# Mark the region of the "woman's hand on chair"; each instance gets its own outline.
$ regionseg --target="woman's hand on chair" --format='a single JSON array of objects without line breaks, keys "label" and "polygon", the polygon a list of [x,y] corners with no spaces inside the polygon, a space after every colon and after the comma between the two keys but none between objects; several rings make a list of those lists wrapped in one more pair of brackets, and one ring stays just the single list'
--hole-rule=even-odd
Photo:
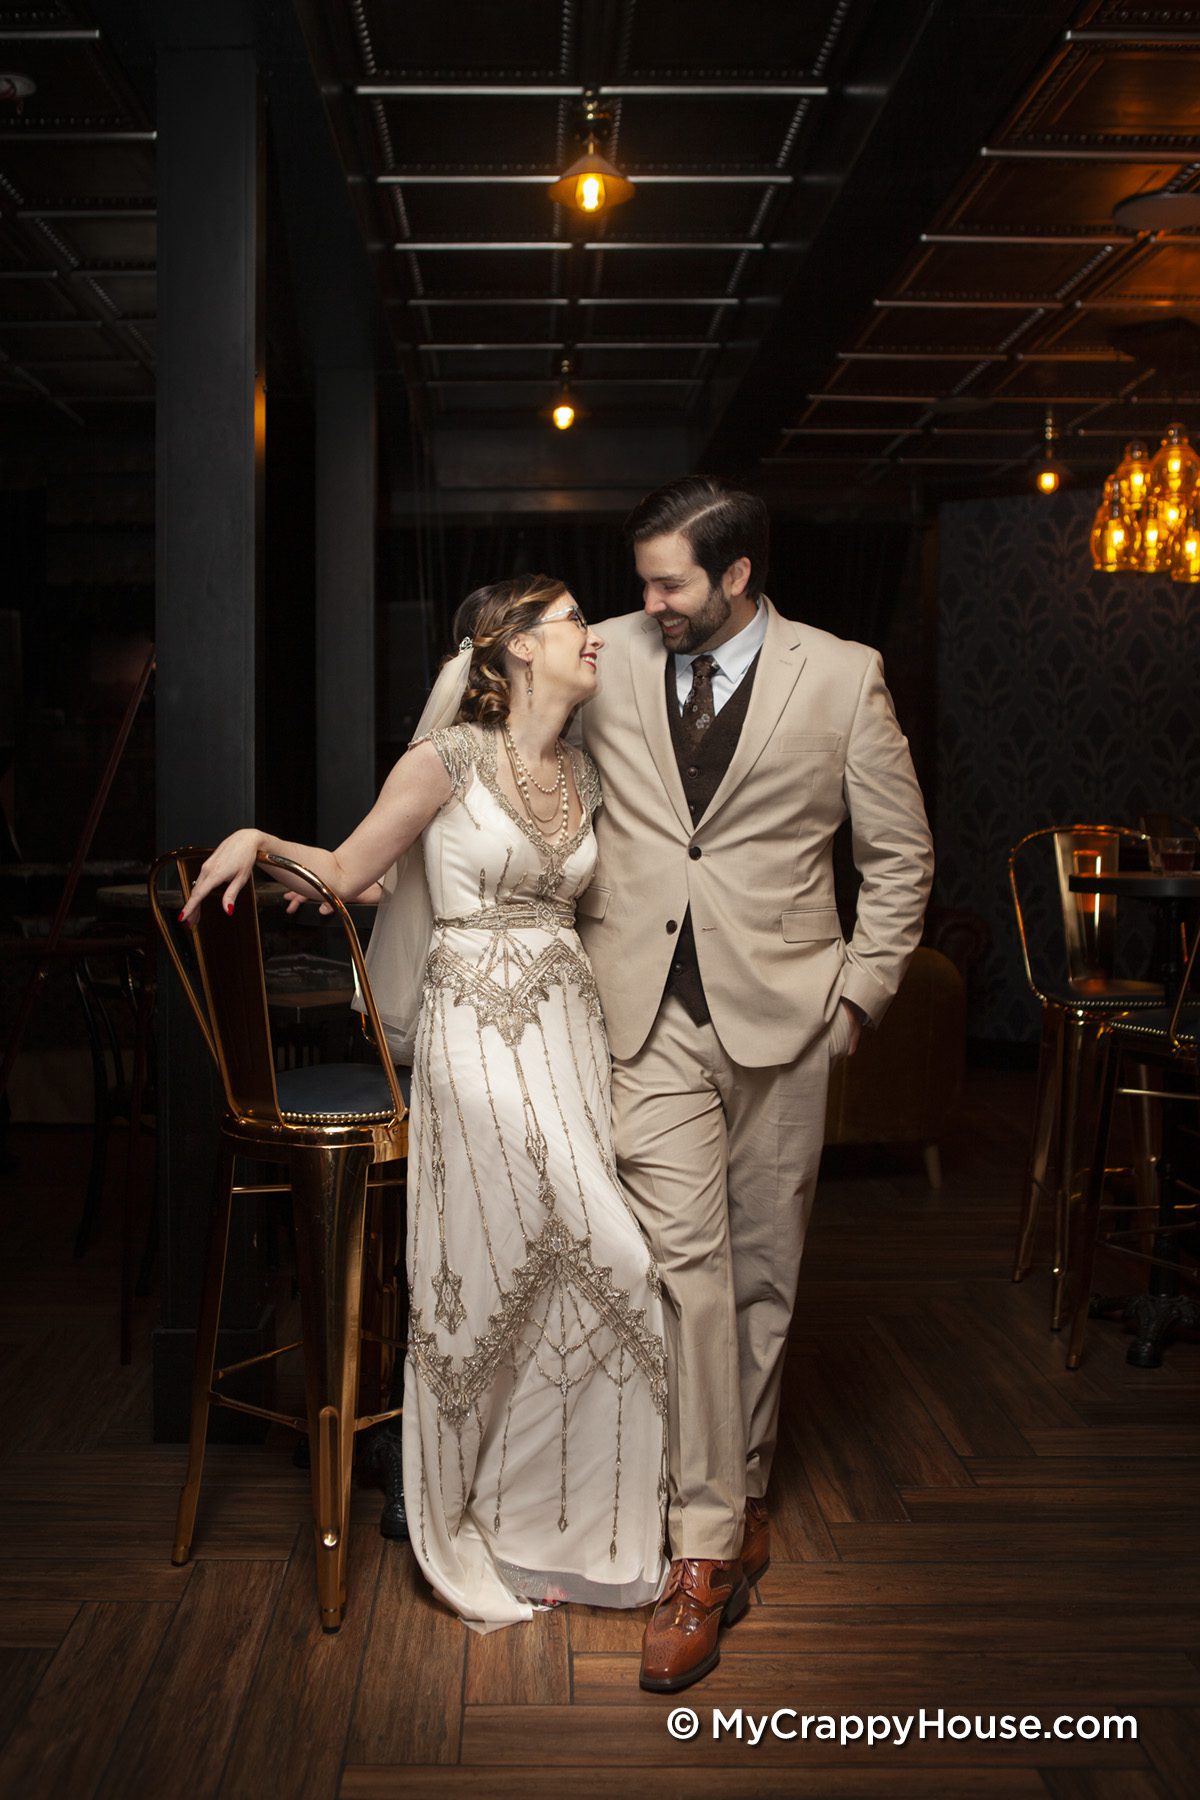
[{"label": "woman's hand on chair", "polygon": [[191,893],[179,916],[180,922],[192,925],[206,895],[223,888],[222,905],[225,912],[231,915],[238,893],[251,879],[256,862],[264,841],[261,833],[252,828],[244,828],[233,833],[220,843],[202,865]]}]

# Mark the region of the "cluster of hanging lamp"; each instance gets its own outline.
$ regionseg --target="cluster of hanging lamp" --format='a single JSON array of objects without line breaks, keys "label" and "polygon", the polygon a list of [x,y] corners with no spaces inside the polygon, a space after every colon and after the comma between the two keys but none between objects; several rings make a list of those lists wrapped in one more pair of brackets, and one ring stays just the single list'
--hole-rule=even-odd
[{"label": "cluster of hanging lamp", "polygon": [[1090,540],[1094,568],[1107,572],[1139,572],[1165,574],[1180,583],[1200,583],[1200,460],[1181,424],[1169,424],[1157,453],[1150,459],[1146,444],[1135,439],[1126,446],[1121,462],[1105,481],[1104,497],[1094,519]]}]

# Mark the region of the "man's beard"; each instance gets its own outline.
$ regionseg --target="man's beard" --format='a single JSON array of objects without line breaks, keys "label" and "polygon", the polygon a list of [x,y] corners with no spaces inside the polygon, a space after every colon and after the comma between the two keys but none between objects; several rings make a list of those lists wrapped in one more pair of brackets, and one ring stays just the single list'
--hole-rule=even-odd
[{"label": "man's beard", "polygon": [[[733,605],[718,583],[710,587],[706,600],[698,612],[687,620],[682,631],[675,637],[664,637],[665,646],[675,654],[689,655],[697,651],[728,622]],[[672,615],[679,619],[683,615]]]}]

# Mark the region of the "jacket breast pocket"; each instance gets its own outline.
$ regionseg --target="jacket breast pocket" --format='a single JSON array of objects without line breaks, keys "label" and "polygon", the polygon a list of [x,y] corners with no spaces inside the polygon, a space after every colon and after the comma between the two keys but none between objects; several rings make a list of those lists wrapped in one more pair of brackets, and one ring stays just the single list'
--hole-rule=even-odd
[{"label": "jacket breast pocket", "polygon": [[839,915],[835,907],[829,906],[790,909],[782,914],[782,935],[785,942],[792,943],[839,939],[841,935]]},{"label": "jacket breast pocket", "polygon": [[608,906],[610,891],[607,887],[593,885],[586,888],[576,899],[576,911],[581,916],[598,920],[604,917]]},{"label": "jacket breast pocket", "polygon": [[781,733],[775,740],[777,753],[782,756],[799,757],[810,755],[835,755],[841,746],[841,733],[831,732],[827,733]]}]

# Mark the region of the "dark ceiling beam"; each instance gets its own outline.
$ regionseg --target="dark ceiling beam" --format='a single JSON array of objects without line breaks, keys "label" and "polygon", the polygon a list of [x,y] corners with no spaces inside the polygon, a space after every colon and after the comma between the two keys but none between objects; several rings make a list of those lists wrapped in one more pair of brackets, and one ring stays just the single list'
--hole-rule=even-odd
[{"label": "dark ceiling beam", "polygon": [[1200,32],[1186,30],[1148,31],[1134,28],[1118,29],[1080,28],[1065,30],[1064,41],[1071,44],[1114,44],[1130,46],[1164,47],[1179,44],[1200,44]]},{"label": "dark ceiling beam", "polygon": [[112,144],[133,143],[154,144],[158,136],[155,130],[47,129],[31,126],[24,129],[0,131],[0,143],[33,143]]},{"label": "dark ceiling beam", "polygon": [[966,228],[939,232],[922,232],[919,242],[934,245],[943,245],[1039,247],[1062,247],[1089,246],[1115,248],[1135,240],[1135,234],[1103,231],[1023,232],[991,231]]},{"label": "dark ceiling beam", "polygon": [[[445,340],[421,342],[415,346],[419,351],[431,353],[454,352],[487,353],[520,350],[552,350],[562,348],[562,339],[536,340],[509,339],[495,342],[476,342]],[[686,340],[670,338],[647,340],[623,340],[583,339],[575,341],[574,348],[579,350],[602,349],[633,351],[675,350],[708,352],[723,347],[717,340]]]},{"label": "dark ceiling beam", "polygon": [[984,146],[978,153],[982,159],[997,161],[1161,164],[1171,162],[1190,163],[1200,158],[1200,139],[1192,138],[1185,139],[1175,138],[1156,145],[1135,141],[1119,146],[1040,145],[1036,146]]},{"label": "dark ceiling beam", "polygon": [[49,43],[98,42],[101,34],[98,28],[54,28],[50,29],[22,29],[0,30],[0,44]]},{"label": "dark ceiling beam", "polygon": [[[440,83],[378,82],[353,84],[352,91],[361,98],[539,98],[573,100],[581,98],[581,84],[513,82],[497,83]],[[823,84],[767,83],[671,83],[631,83],[599,86],[598,93],[602,98],[720,98],[739,97],[762,98],[821,98],[831,91]]]},{"label": "dark ceiling beam", "polygon": [[138,219],[153,220],[156,216],[156,206],[152,203],[137,205],[132,204],[90,203],[82,202],[77,204],[40,207],[23,207],[18,209],[15,215],[18,220],[48,220],[59,219],[112,220]]},{"label": "dark ceiling beam", "polygon": [[986,295],[950,298],[920,297],[888,298],[876,298],[873,303],[874,307],[883,310],[958,311],[1017,311],[1024,312],[1061,310],[1065,302],[1032,298],[997,298]]},{"label": "dark ceiling beam", "polygon": [[[540,186],[558,181],[561,171],[551,170],[535,173],[511,170],[468,171],[428,170],[411,168],[378,173],[373,179],[377,186],[430,185],[461,186]],[[786,187],[792,185],[794,178],[790,173],[772,170],[700,172],[666,171],[640,171],[625,169],[626,177],[636,185],[725,185]]]}]

